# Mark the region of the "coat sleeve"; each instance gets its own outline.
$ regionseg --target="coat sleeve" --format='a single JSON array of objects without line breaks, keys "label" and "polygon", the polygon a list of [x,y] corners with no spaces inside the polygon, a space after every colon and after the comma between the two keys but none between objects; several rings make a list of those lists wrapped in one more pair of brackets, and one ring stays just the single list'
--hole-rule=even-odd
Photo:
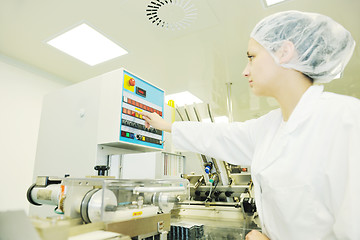
[{"label": "coat sleeve", "polygon": [[342,121],[341,125],[336,132],[336,136],[334,139],[334,143],[331,151],[327,169],[327,175],[330,191],[329,199],[331,199],[329,206],[332,211],[334,219],[333,231],[337,239],[349,240],[352,239],[360,239],[360,167],[360,101],[357,101],[357,104],[349,104],[344,112],[338,113],[342,115]]},{"label": "coat sleeve", "polygon": [[255,141],[254,131],[253,131],[258,120],[250,120],[243,123],[233,123],[229,124],[211,123],[187,122],[174,122],[172,128],[172,140],[174,145],[179,149],[199,153],[225,161],[233,164],[250,166],[252,157],[254,152]]}]

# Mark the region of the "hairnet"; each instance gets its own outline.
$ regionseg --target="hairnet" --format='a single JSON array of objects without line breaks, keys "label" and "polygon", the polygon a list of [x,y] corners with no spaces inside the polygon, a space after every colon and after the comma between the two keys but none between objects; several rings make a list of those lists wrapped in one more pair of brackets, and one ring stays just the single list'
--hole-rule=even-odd
[{"label": "hairnet", "polygon": [[355,42],[350,33],[341,25],[330,18],[321,14],[293,11],[286,11],[271,15],[265,18],[258,23],[253,30],[250,36],[259,43],[272,55],[276,62],[278,62],[277,58],[274,54],[282,45],[283,41],[291,41],[294,45],[297,54],[288,62],[280,65],[286,68],[294,69],[299,71],[313,79],[317,83],[322,83],[329,82],[342,72],[350,59],[354,50]]}]

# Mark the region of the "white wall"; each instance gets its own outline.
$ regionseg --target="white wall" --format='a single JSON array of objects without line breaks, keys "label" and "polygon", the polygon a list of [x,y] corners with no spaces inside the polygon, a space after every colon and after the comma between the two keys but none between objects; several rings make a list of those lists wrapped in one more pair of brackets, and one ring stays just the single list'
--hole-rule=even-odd
[{"label": "white wall", "polygon": [[36,146],[41,112],[42,100],[43,96],[50,92],[71,84],[71,82],[61,79],[24,64],[8,57],[0,55],[0,153],[0,211],[22,209],[28,212],[28,203],[26,197],[26,192],[28,188],[32,183],[33,172],[36,150]]}]

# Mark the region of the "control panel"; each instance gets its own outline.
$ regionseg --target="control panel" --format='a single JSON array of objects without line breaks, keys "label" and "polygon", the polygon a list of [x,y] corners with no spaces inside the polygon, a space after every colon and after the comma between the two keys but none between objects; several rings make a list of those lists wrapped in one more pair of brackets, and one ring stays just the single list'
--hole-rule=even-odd
[{"label": "control panel", "polygon": [[121,110],[120,141],[161,149],[163,149],[163,132],[151,127],[148,130],[145,126],[145,120],[143,119],[142,112],[155,112],[163,118],[164,100],[164,91],[128,72],[124,70],[123,79],[123,86]]}]

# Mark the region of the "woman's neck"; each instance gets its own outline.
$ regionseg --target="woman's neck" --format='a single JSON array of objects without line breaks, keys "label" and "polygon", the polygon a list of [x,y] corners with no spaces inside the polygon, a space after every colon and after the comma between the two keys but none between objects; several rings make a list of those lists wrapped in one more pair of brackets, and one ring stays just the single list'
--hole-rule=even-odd
[{"label": "woman's neck", "polygon": [[283,119],[284,121],[288,121],[292,113],[303,95],[312,84],[312,83],[309,79],[302,75],[293,77],[285,79],[282,83],[283,84],[275,96],[275,97],[280,105],[280,106],[282,113]]}]

